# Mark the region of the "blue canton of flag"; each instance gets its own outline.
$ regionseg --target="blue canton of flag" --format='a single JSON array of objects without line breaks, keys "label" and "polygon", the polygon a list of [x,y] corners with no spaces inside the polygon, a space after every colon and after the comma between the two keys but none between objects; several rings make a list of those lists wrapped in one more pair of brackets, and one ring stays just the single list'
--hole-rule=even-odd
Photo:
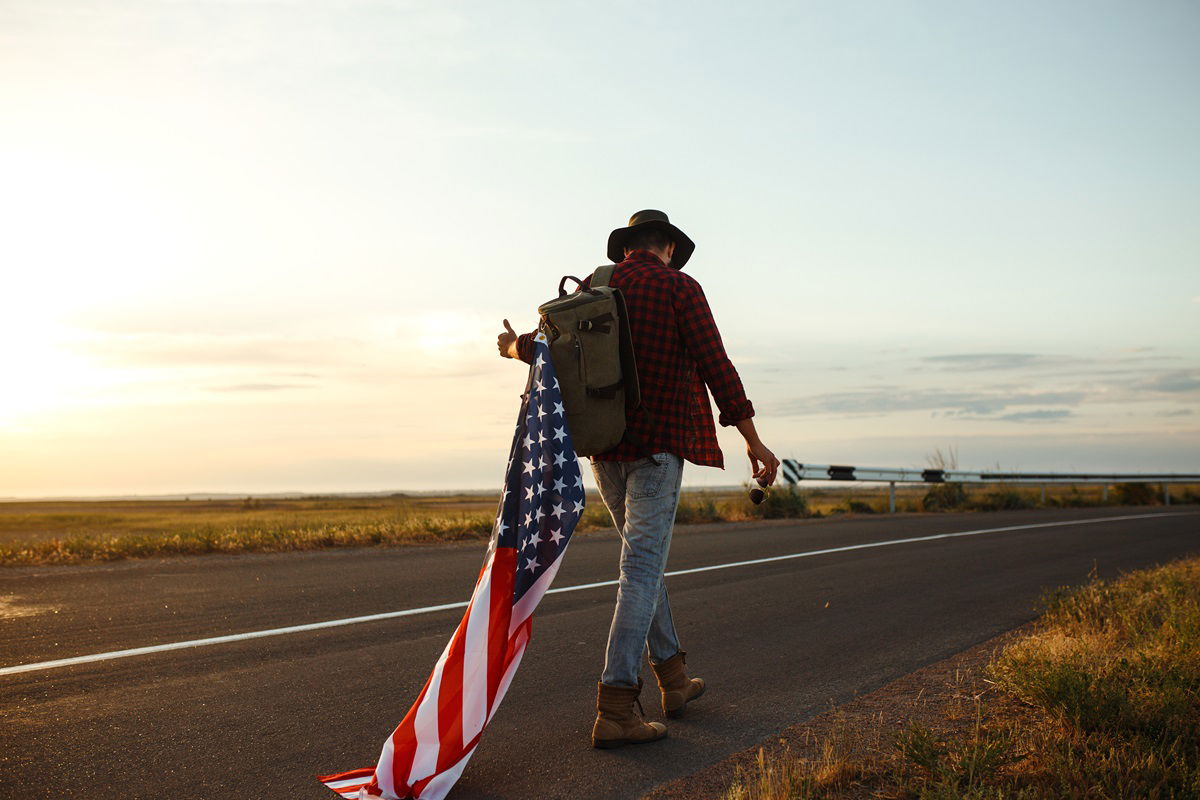
[{"label": "blue canton of flag", "polygon": [[534,362],[517,425],[491,548],[506,547],[516,549],[518,559],[513,599],[515,604],[555,565],[566,548],[573,530],[584,509],[585,495],[580,468],[567,427],[561,392],[545,338],[540,332],[535,338]]}]

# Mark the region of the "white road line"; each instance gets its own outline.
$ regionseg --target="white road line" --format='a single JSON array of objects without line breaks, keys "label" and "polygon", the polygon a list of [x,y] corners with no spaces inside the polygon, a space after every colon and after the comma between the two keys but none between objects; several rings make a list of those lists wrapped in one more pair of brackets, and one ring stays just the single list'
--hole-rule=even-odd
[{"label": "white road line", "polygon": [[[0,676],[43,670],[181,649],[185,649],[303,632],[455,609],[467,608],[468,601],[458,602],[292,626],[106,652],[48,661],[23,664],[0,668]],[[852,545],[672,571],[665,573],[670,577],[816,556],[835,553],[960,537],[1053,527],[1060,527],[1139,519],[1193,515],[1197,512],[1143,514],[1020,525],[963,531]],[[617,579],[549,589],[546,594],[563,593],[618,585]]]}]

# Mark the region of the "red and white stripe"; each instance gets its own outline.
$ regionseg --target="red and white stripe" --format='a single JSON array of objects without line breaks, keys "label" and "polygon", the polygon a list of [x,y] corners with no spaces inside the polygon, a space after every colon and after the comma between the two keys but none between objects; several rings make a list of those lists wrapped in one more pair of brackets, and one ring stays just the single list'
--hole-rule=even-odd
[{"label": "red and white stripe", "polygon": [[442,800],[464,771],[487,722],[492,718],[511,683],[531,635],[532,613],[556,574],[566,549],[514,606],[514,581],[518,564],[517,551],[502,546],[493,552],[481,571],[468,608],[412,708],[384,744],[377,767],[318,777],[319,781],[344,798],[379,796],[388,799]]}]

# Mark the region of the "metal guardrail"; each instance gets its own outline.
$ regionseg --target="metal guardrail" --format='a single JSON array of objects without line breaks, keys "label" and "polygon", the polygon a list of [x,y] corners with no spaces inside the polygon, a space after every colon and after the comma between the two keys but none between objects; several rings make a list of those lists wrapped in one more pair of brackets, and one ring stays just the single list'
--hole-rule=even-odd
[{"label": "metal guardrail", "polygon": [[963,470],[860,467],[856,466],[803,464],[793,459],[782,459],[780,474],[789,485],[795,485],[805,480],[884,482],[889,484],[889,511],[895,512],[895,483],[1012,483],[1041,485],[1043,503],[1045,499],[1045,486],[1049,484],[1097,484],[1103,486],[1103,499],[1107,500],[1109,485],[1120,483],[1162,483],[1165,504],[1170,505],[1169,485],[1173,483],[1200,483],[1200,474],[1166,473],[1087,473],[967,471]]}]

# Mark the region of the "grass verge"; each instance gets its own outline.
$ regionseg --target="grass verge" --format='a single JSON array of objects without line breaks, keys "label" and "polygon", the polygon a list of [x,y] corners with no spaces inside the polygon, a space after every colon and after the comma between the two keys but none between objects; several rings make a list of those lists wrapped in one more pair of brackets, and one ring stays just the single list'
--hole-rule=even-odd
[{"label": "grass verge", "polygon": [[1044,615],[973,674],[956,670],[950,690],[943,693],[932,714],[908,714],[883,725],[884,711],[879,710],[878,724],[832,725],[818,740],[768,754],[764,752],[724,791],[723,800],[799,800],[806,798],[886,798],[922,800],[1006,798],[1200,798],[1200,558],[1190,558],[1109,581],[1095,580],[1083,587],[1049,594]]},{"label": "grass verge", "polygon": [[[215,500],[39,501],[0,503],[0,566],[28,564],[66,564],[134,558],[219,553],[276,552],[379,545],[388,546],[485,539],[490,535],[497,499],[484,495],[411,496],[401,494],[385,497],[254,498]],[[801,490],[788,486],[776,486],[761,505],[751,505],[744,490],[684,491],[676,522],[686,524],[877,513],[887,511],[887,487],[819,488]],[[1040,505],[1032,491],[996,488],[980,493],[959,489],[951,494],[912,486],[897,489],[898,511],[1017,509]],[[1102,505],[1099,490],[1085,495],[1070,487],[1052,487],[1046,506]],[[591,493],[578,532],[611,528],[609,515],[597,496]],[[1200,494],[1186,486],[1176,501],[1198,502]],[[1158,502],[1151,492],[1130,501]]]},{"label": "grass verge", "polygon": [[[385,498],[350,498],[258,499],[203,501],[36,502],[0,504],[0,565],[63,564],[150,557],[220,553],[277,552],[380,545],[407,545],[488,539],[494,522],[496,499],[484,496],[411,497],[399,495]],[[681,524],[809,516],[806,494],[789,487],[772,491],[762,506],[751,505],[744,494],[687,492],[681,500],[676,520]],[[590,495],[578,532],[611,528],[611,519],[598,496]]]}]

